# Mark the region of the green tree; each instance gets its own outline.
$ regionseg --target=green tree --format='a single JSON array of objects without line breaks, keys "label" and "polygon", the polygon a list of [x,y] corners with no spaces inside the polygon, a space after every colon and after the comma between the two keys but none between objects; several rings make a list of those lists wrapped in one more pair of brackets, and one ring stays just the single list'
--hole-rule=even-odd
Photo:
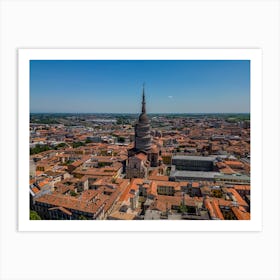
[{"label": "green tree", "polygon": [[181,204],[179,210],[179,212],[183,213],[188,212],[188,207],[185,205]]},{"label": "green tree", "polygon": [[76,195],[77,197],[77,193],[75,191],[71,190],[70,191],[70,195],[75,197]]},{"label": "green tree", "polygon": [[87,220],[87,218],[82,215],[80,215],[79,218],[79,220]]},{"label": "green tree", "polygon": [[69,165],[73,163],[75,161],[71,160],[67,160],[64,164],[61,165]]},{"label": "green tree", "polygon": [[122,118],[118,118],[116,123],[117,125],[121,125],[123,123],[123,119]]},{"label": "green tree", "polygon": [[30,214],[30,220],[41,220],[41,218],[37,212],[36,211],[32,211],[31,209]]},{"label": "green tree", "polygon": [[212,195],[217,198],[222,198],[223,194],[222,196],[222,191],[220,190],[214,189],[216,190],[212,190]]},{"label": "green tree", "polygon": [[47,151],[51,149],[48,145],[44,145],[36,144],[37,145],[33,148],[30,148],[30,155],[37,154],[42,152]]},{"label": "green tree", "polygon": [[104,162],[99,162],[98,165],[98,167],[101,167],[99,168],[104,167],[106,166],[109,165]]},{"label": "green tree", "polygon": [[66,143],[60,143],[55,147],[59,148],[63,148],[66,147]]},{"label": "green tree", "polygon": [[80,141],[78,142],[73,142],[72,145],[73,148],[77,148],[81,146],[85,146],[85,143],[84,143]]}]

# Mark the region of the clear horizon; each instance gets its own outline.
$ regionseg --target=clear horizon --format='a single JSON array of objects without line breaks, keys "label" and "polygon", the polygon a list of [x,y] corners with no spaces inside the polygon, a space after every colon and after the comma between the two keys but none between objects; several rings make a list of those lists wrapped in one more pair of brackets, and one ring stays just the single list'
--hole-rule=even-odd
[{"label": "clear horizon", "polygon": [[141,104],[142,86],[144,82],[148,114],[233,114],[250,113],[250,60],[244,60],[109,60],[30,60],[30,113],[68,113],[77,114],[81,113],[94,114],[103,113],[136,114],[141,111]]}]

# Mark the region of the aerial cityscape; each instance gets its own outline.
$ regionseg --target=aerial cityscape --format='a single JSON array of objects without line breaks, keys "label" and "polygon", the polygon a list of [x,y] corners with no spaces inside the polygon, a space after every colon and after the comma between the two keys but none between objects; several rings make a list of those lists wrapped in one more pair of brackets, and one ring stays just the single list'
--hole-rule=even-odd
[{"label": "aerial cityscape", "polygon": [[[162,100],[156,101],[149,86],[143,85],[130,95],[107,94],[104,87],[88,84],[87,91],[81,87],[81,82],[74,84],[69,75],[65,75],[68,87],[62,77],[61,66],[45,67],[44,61],[35,61],[31,69],[30,156],[30,182],[29,186],[30,200],[30,220],[242,220],[250,220],[250,73],[248,61],[196,62],[153,62],[154,71],[171,90],[162,89]],[[88,75],[89,81],[105,83],[100,77],[96,77],[103,65],[108,74],[118,81],[118,87],[125,91],[126,85],[121,79],[133,78],[131,74],[132,69],[141,78],[147,74],[138,61],[130,61],[131,65],[114,62],[102,64],[93,62],[97,70],[86,68],[92,75]],[[90,95],[88,88],[92,88],[93,93],[95,86],[100,92],[95,94],[96,101],[105,98],[106,102],[100,103],[96,106],[87,99]],[[196,72],[198,76],[193,76],[190,81],[183,74],[181,82],[178,80],[184,66],[188,76]],[[60,86],[62,92],[56,93],[57,99],[51,97],[51,93]],[[45,103],[39,93],[53,101]],[[106,90],[111,91],[113,81],[108,78],[107,83],[111,86]],[[79,93],[72,95],[71,90],[76,91],[75,86],[79,87]],[[142,61],[143,66],[148,66],[152,61]],[[71,72],[71,64],[67,64],[67,74]],[[79,99],[85,99],[85,103],[72,101]],[[77,62],[73,62],[73,69],[78,69]],[[92,113],[88,111],[88,104],[93,107]],[[158,77],[154,75],[151,83],[155,82]],[[197,83],[188,88],[186,84]],[[193,95],[188,94],[191,87]],[[168,80],[173,75],[174,81]],[[79,72],[83,78],[86,74]],[[179,94],[181,88],[186,90]],[[211,109],[207,110],[207,103]]]}]

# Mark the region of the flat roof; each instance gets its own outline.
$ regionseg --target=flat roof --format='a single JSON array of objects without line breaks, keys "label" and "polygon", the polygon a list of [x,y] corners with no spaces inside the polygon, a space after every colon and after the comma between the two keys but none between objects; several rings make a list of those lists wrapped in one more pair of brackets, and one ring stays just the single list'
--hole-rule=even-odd
[{"label": "flat roof", "polygon": [[246,180],[250,180],[250,177],[246,175],[239,175],[235,174],[231,175],[218,173],[217,178],[228,179],[235,179]]},{"label": "flat roof", "polygon": [[171,171],[170,177],[177,177],[196,178],[203,178],[208,179],[206,178],[215,179],[229,179],[227,180],[235,179],[239,180],[250,181],[250,177],[246,175],[240,175],[232,174],[234,175],[221,174],[223,173],[208,171],[210,172],[204,171],[196,171],[178,170],[174,170],[176,171]]},{"label": "flat roof", "polygon": [[172,157],[172,161],[174,159],[187,160],[191,160],[206,161],[213,161],[217,158],[213,156],[214,157],[208,156],[188,156],[180,155],[176,155]]},{"label": "flat roof", "polygon": [[209,178],[214,179],[215,177],[216,176],[221,174],[217,172],[195,171],[179,170],[175,170],[177,171],[171,172],[170,177],[181,177],[198,178],[205,178],[205,179]]}]

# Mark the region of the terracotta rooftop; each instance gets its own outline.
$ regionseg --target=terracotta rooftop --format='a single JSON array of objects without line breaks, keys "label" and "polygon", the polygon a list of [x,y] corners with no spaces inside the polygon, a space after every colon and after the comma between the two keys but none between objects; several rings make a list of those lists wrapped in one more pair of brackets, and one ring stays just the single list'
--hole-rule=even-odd
[{"label": "terracotta rooftop", "polygon": [[248,207],[248,204],[243,199],[237,191],[233,188],[227,188],[227,191],[231,193],[234,197],[239,206],[243,206]]},{"label": "terracotta rooftop", "polygon": [[147,155],[143,153],[139,153],[134,156],[136,157],[143,161],[147,160]]},{"label": "terracotta rooftop", "polygon": [[138,188],[137,184],[136,183],[140,180],[138,179],[132,179],[130,183],[126,185],[124,190],[122,194],[119,199],[120,202],[126,202],[131,196],[130,192],[133,188],[133,190],[137,190]]},{"label": "terracotta rooftop", "polygon": [[244,212],[244,207],[243,209],[239,207],[233,207],[231,208],[235,216],[238,220],[250,220],[250,213],[249,213],[245,211]]},{"label": "terracotta rooftop", "polygon": [[169,177],[167,176],[153,175],[151,176],[149,176],[149,180],[164,181],[169,181]]},{"label": "terracotta rooftop", "polygon": [[236,190],[239,190],[250,191],[250,185],[235,185],[232,187]]},{"label": "terracotta rooftop", "polygon": [[215,199],[211,199],[207,198],[204,200],[204,204],[205,206],[208,210],[211,218],[214,219],[224,220],[224,217],[221,211],[219,206],[219,202]]},{"label": "terracotta rooftop", "polygon": [[36,187],[34,187],[31,189],[35,194],[39,192],[39,189]]},{"label": "terracotta rooftop", "polygon": [[101,208],[104,203],[105,202],[100,200],[94,203],[88,203],[84,201],[68,196],[57,194],[46,194],[36,199],[36,201],[50,205],[52,207],[63,207],[69,209],[73,209],[85,212],[94,214]]}]

